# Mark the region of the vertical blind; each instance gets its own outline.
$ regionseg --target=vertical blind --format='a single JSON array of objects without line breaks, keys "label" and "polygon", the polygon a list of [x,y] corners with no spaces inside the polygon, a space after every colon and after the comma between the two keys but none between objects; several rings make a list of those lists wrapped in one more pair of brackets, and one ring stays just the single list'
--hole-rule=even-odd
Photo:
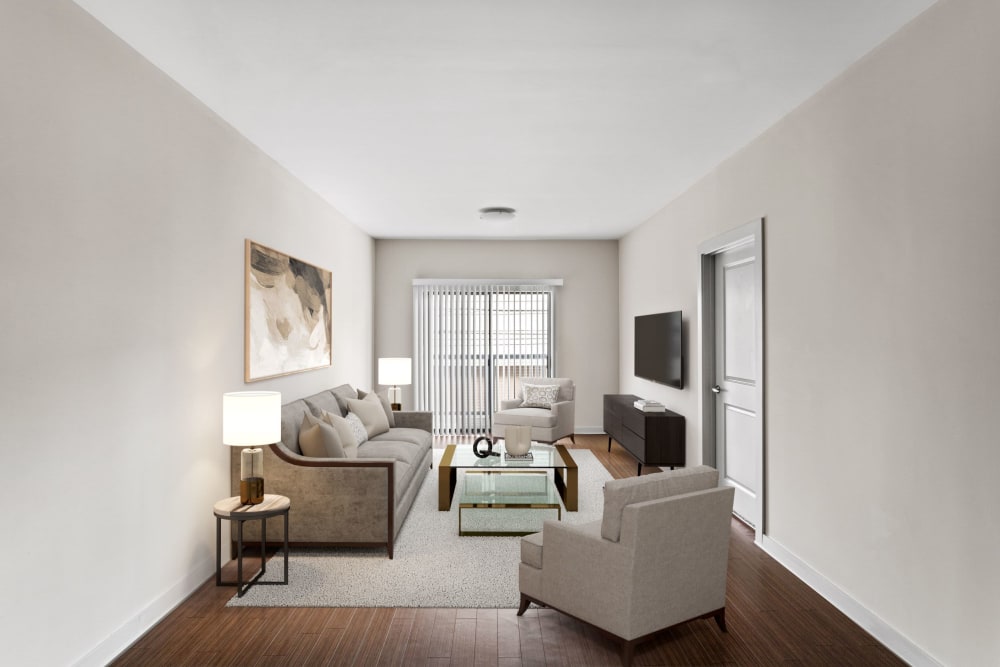
[{"label": "vertical blind", "polygon": [[554,309],[555,287],[562,284],[562,279],[524,281],[482,280],[434,280],[418,279],[413,281],[414,317],[414,388],[417,409],[433,412],[434,433],[444,435],[482,434],[490,431],[493,412],[499,408],[500,401],[515,398],[519,389],[519,377],[551,377],[554,373]]}]

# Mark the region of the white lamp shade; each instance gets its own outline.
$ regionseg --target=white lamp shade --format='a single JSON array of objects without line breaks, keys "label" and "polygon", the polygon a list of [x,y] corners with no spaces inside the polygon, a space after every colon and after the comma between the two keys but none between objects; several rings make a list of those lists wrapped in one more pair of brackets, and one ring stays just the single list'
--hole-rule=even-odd
[{"label": "white lamp shade", "polygon": [[382,385],[410,385],[412,381],[411,370],[412,364],[410,358],[378,358],[378,383]]},{"label": "white lamp shade", "polygon": [[223,441],[225,445],[246,447],[272,444],[281,440],[281,392],[257,391],[227,393],[223,394]]}]

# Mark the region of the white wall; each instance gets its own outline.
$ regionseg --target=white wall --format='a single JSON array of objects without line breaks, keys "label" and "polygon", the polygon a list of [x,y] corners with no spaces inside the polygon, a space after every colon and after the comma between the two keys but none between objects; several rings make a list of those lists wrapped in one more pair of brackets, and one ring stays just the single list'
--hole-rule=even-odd
[{"label": "white wall", "polygon": [[[576,416],[577,432],[600,432],[602,425],[602,395],[617,392],[618,368],[616,353],[618,346],[618,241],[433,241],[377,240],[375,244],[375,356],[413,356],[412,278],[564,278],[564,285],[556,289],[557,373],[573,378],[577,387]],[[412,387],[406,387],[403,394],[404,406],[413,406]]]},{"label": "white wall", "polygon": [[[997,332],[1000,328],[1000,123],[1000,4],[992,0],[949,0],[935,6],[621,242],[621,389],[659,397],[689,418],[688,459],[700,458],[697,367],[685,392],[659,390],[630,376],[632,315],[653,310],[680,308],[696,316],[699,241],[765,215],[767,433],[766,438],[767,536],[933,659],[949,665],[1000,664],[1000,567],[1000,522],[995,482],[1000,461],[991,379],[1000,376]],[[699,359],[697,341],[691,341],[689,360]]]},{"label": "white wall", "polygon": [[7,525],[0,563],[5,578],[0,615],[0,644],[5,665],[102,664],[214,572],[215,531],[212,504],[229,493],[229,453],[221,443],[221,393],[243,389],[243,255],[247,237],[333,271],[334,367],[254,384],[251,388],[279,390],[287,401],[342,382],[371,383],[373,241],[72,3],[10,0],[0,6],[0,261],[5,278],[0,297],[3,326],[0,335],[0,420],[3,436],[0,466]]}]

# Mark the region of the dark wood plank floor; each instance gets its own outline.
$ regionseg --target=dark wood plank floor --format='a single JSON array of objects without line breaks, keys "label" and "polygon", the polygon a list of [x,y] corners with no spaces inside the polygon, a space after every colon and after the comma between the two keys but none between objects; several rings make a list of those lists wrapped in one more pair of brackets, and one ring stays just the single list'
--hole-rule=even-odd
[{"label": "dark wood plank floor", "polygon": [[[234,665],[492,665],[500,667],[519,665],[619,665],[617,645],[584,625],[549,609],[531,609],[521,618],[512,609],[316,608],[228,608],[224,606],[235,590],[215,587],[213,577],[111,664],[118,665]],[[902,661],[753,544],[753,532],[733,520],[727,595],[727,634],[721,633],[713,621],[695,621],[670,631],[636,649],[636,665],[904,665]],[[635,462],[616,444],[609,455],[605,436],[576,436],[577,446],[591,449],[615,478],[635,475]]]}]

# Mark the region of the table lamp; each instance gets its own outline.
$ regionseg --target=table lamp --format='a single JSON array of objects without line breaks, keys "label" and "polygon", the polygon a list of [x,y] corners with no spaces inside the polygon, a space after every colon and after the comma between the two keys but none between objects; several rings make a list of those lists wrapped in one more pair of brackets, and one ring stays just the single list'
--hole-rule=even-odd
[{"label": "table lamp", "polygon": [[411,358],[378,358],[378,383],[382,385],[389,385],[388,395],[392,410],[401,411],[401,390],[399,385],[411,385]]},{"label": "table lamp", "polygon": [[281,440],[281,392],[259,391],[224,393],[223,398],[223,444],[230,446],[240,446],[245,447],[241,453],[240,498],[242,503],[252,505],[262,503],[264,494],[263,465],[263,452],[260,446],[272,444]]}]

